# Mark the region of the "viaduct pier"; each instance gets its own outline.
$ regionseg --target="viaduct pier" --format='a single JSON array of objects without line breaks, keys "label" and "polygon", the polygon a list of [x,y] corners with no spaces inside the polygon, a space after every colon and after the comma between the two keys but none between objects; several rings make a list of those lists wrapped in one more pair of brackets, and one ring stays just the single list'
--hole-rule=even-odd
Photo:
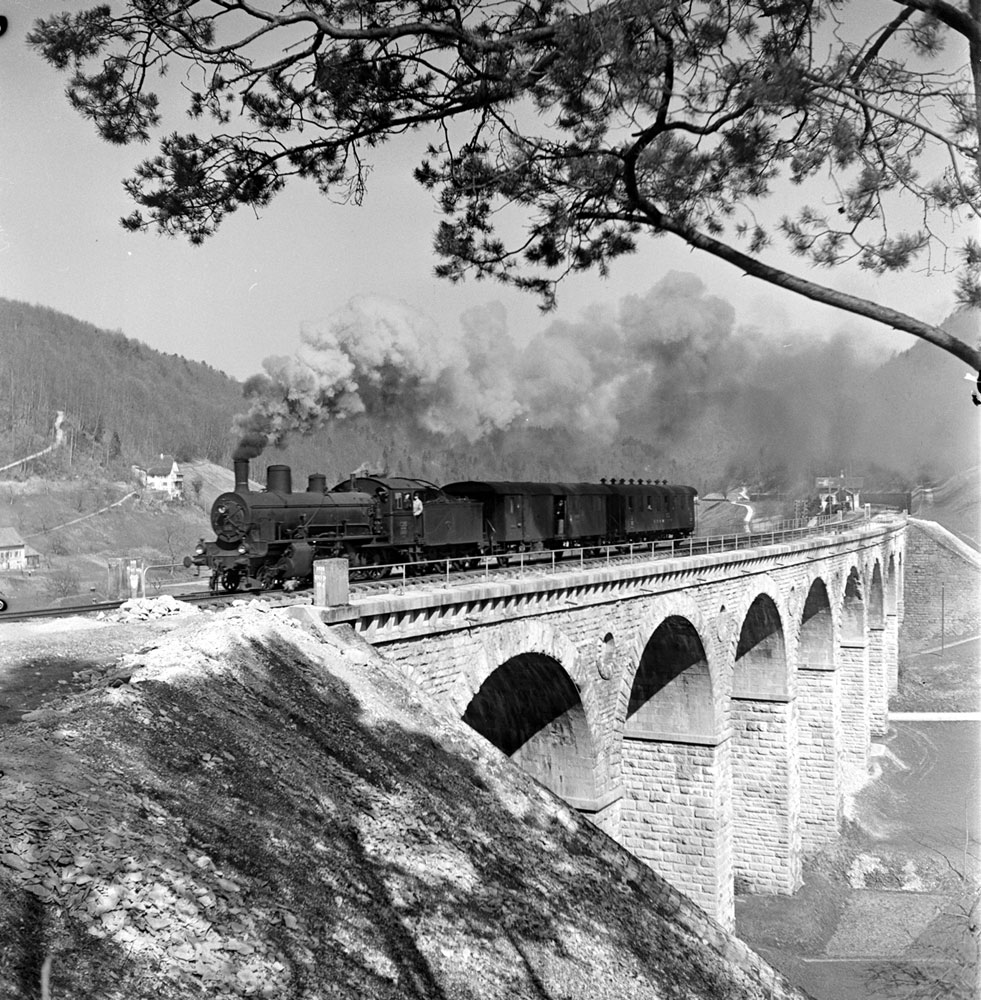
[{"label": "viaduct pier", "polygon": [[730,928],[734,925],[735,881],[748,891],[792,893],[800,885],[802,852],[835,836],[841,822],[847,771],[867,768],[871,736],[886,729],[888,696],[896,684],[898,635],[902,615],[906,519],[895,515],[856,523],[841,530],[730,551],[544,573],[530,567],[520,576],[361,598],[336,608],[300,607],[293,612],[317,625],[348,623],[379,651],[535,777]]}]

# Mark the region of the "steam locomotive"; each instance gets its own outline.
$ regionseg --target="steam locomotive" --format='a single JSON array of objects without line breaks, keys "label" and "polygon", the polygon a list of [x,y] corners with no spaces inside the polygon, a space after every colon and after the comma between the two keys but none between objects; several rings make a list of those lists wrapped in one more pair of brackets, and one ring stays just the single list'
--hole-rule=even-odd
[{"label": "steam locomotive", "polygon": [[344,556],[361,576],[380,576],[390,564],[449,558],[463,568],[483,556],[496,557],[503,565],[512,553],[688,537],[695,528],[695,488],[640,480],[603,481],[599,484],[461,481],[440,487],[424,479],[356,475],[328,490],[324,474],[310,475],[305,491],[293,491],[291,469],[284,465],[269,466],[265,491],[250,489],[248,460],[235,460],[235,488],[217,497],[210,512],[215,541],[201,541],[183,564],[209,568],[212,592],[296,586],[312,576],[315,559]]}]

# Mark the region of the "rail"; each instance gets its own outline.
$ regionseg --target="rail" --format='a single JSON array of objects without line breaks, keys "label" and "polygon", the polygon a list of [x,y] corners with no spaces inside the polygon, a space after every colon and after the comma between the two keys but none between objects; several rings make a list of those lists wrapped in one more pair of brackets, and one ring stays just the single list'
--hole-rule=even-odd
[{"label": "rail", "polygon": [[554,573],[578,562],[581,567],[603,561],[608,565],[615,559],[675,558],[729,551],[794,540],[814,535],[843,532],[872,518],[869,511],[848,515],[841,513],[810,518],[777,522],[764,530],[666,540],[504,553],[477,557],[461,556],[430,560],[410,561],[349,568],[349,579],[354,583],[366,579],[401,578],[400,587],[406,586],[410,578],[425,576],[430,582],[439,574],[448,587],[452,573],[465,567],[473,571],[483,566],[485,578],[490,577],[491,567],[512,568],[520,572],[532,568],[538,572]]}]

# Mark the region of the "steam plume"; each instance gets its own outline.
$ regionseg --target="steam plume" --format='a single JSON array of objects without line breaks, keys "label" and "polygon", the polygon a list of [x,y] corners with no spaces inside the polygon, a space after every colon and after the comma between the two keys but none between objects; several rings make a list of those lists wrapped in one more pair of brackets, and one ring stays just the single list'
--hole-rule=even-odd
[{"label": "steam plume", "polygon": [[271,357],[245,386],[251,408],[236,419],[240,457],[251,457],[292,433],[308,433],[332,421],[358,416],[395,420],[407,435],[438,434],[473,460],[460,463],[485,476],[492,451],[504,476],[507,466],[538,477],[546,467],[564,479],[604,475],[687,476],[689,481],[721,483],[724,477],[761,479],[778,469],[783,479],[828,468],[868,469],[884,454],[884,441],[895,440],[895,462],[912,472],[914,434],[924,419],[912,420],[911,392],[871,391],[880,360],[856,354],[852,333],[828,339],[798,329],[774,335],[735,326],[735,309],[692,275],[670,272],[645,294],[626,297],[616,308],[593,306],[576,321],[553,322],[518,346],[508,331],[504,308],[495,304],[471,310],[444,330],[406,304],[372,297],[357,298],[325,322],[305,325],[296,357]]},{"label": "steam plume", "polygon": [[431,321],[405,304],[371,297],[360,297],[324,324],[310,325],[301,330],[302,347],[294,358],[270,357],[263,362],[264,373],[246,382],[246,393],[253,400],[247,413],[236,416],[234,429],[240,437],[236,457],[254,457],[267,445],[279,445],[289,433],[309,433],[330,421],[360,414],[402,416],[435,433],[459,433],[472,442],[494,429],[504,428],[520,413],[506,361],[513,352],[500,307],[476,323],[466,314],[462,319],[462,337],[446,338]]}]

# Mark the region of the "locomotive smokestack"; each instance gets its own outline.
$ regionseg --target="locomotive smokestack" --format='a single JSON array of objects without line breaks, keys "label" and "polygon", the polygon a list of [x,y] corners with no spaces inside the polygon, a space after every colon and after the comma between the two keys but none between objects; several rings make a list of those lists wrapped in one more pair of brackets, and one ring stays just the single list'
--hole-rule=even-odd
[{"label": "locomotive smokestack", "polygon": [[235,484],[234,489],[235,492],[249,492],[249,460],[244,458],[234,458],[233,463]]}]

